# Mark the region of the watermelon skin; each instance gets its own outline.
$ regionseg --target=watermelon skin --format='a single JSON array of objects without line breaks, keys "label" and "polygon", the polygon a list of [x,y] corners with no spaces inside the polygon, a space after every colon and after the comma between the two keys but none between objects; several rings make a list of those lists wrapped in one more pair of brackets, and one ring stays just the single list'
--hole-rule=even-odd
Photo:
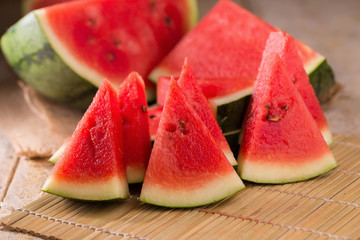
[{"label": "watermelon skin", "polygon": [[42,189],[43,191],[57,195],[75,199],[97,201],[128,198],[129,194],[124,159],[124,151],[122,139],[122,127],[121,114],[119,106],[119,100],[116,91],[108,81],[104,81],[90,106],[79,123],[64,151],[44,185]]},{"label": "watermelon skin", "polygon": [[[156,82],[159,76],[177,76],[180,72],[182,64],[184,58],[187,57],[192,64],[193,69],[198,78],[229,79],[251,79],[255,81],[266,41],[270,33],[279,30],[232,2],[227,0],[221,0],[215,6],[176,46],[151,73],[150,77],[152,81]],[[319,99],[323,98],[335,83],[334,76],[330,67],[326,62],[325,58],[304,44],[299,41],[295,41],[297,46],[305,68],[310,77],[310,80],[316,89],[315,91]],[[243,90],[232,87],[234,92]],[[223,84],[218,80],[219,87]]]},{"label": "watermelon skin", "polygon": [[244,188],[244,185],[222,152],[217,146],[212,137],[210,132],[190,105],[175,80],[172,80],[165,105],[161,117],[159,127],[141,192],[140,199],[141,201],[157,205],[169,207],[192,207],[207,204],[220,200],[237,192]]},{"label": "watermelon skin", "polygon": [[87,107],[91,102],[97,90],[95,86],[84,80],[67,66],[52,48],[42,30],[40,29],[34,13],[29,13],[7,31],[1,39],[1,48],[8,62],[13,68],[16,73],[29,85],[48,98],[55,99],[68,105],[79,108]]},{"label": "watermelon skin", "polygon": [[118,90],[122,117],[123,137],[127,141],[124,141],[124,162],[125,160],[128,183],[138,183],[143,181],[151,150],[151,143],[149,129],[149,122],[147,110],[148,107],[145,94],[145,85],[141,76],[135,72],[129,73],[129,75],[120,86]]},{"label": "watermelon skin", "polygon": [[319,175],[336,167],[337,164],[330,150],[302,98],[296,89],[279,56],[276,52],[265,54],[259,70],[259,74],[255,84],[251,102],[244,124],[238,159],[239,166],[238,171],[242,179],[260,183],[284,183],[305,180]]},{"label": "watermelon skin", "polygon": [[188,101],[192,107],[209,130],[214,140],[218,146],[223,152],[233,167],[234,166],[238,165],[231,150],[214,116],[210,105],[208,101],[199,88],[197,84],[197,80],[186,58],[178,82],[180,87],[184,93]]},{"label": "watermelon skin", "polygon": [[325,140],[329,145],[333,142],[331,133],[326,119],[323,113],[319,102],[315,94],[314,90],[310,84],[309,79],[304,69],[296,47],[295,42],[290,35],[285,33],[279,32],[272,32],[269,36],[263,55],[271,54],[274,52],[278,53],[283,63],[286,70],[295,84],[297,90],[301,96],[310,113],[314,119],[323,136]]},{"label": "watermelon skin", "polygon": [[74,0],[22,0],[22,11],[25,15],[33,10],[45,7],[56,4],[71,1],[76,1]]},{"label": "watermelon skin", "polygon": [[[155,5],[150,1],[107,0],[103,1],[95,0],[88,1],[73,1],[55,5],[34,11],[20,20],[7,31],[2,38],[1,46],[5,56],[9,63],[23,80],[40,93],[54,100],[86,109],[95,94],[97,88],[105,77],[111,78],[113,83],[119,85],[131,71],[137,71],[146,77],[150,71],[160,60],[195,23],[197,18],[197,6],[195,0],[170,1],[166,0],[156,1]],[[131,16],[131,23],[124,21],[126,28],[122,26],[117,32],[109,31],[115,27],[113,22],[96,30],[87,25],[92,22],[79,19],[87,14],[94,14],[98,17],[101,9],[106,12],[106,18],[120,22],[119,18],[112,18],[110,12],[120,16]],[[147,100],[152,101],[155,97],[155,86],[147,81]],[[118,14],[117,10],[124,12],[129,11],[134,15]],[[93,41],[97,41],[97,49],[92,45]],[[96,39],[88,34],[102,36]],[[70,22],[77,17],[78,23]],[[123,45],[119,46],[119,40],[123,40]],[[75,52],[76,46],[81,50]],[[146,8],[146,12],[140,10]]]}]

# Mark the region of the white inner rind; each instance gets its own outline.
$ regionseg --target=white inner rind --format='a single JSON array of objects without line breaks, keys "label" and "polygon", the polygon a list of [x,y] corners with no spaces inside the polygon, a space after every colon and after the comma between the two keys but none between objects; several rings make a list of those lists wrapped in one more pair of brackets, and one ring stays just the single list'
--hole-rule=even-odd
[{"label": "white inner rind", "polygon": [[42,189],[43,191],[57,195],[61,196],[75,199],[95,201],[115,199],[123,199],[129,197],[129,192],[128,185],[126,179],[121,179],[118,177],[114,177],[106,181],[96,182],[92,181],[88,183],[76,182],[68,182],[64,180],[55,179],[53,175],[49,176]]},{"label": "white inner rind", "polygon": [[231,150],[222,150],[225,156],[228,160],[232,166],[237,166],[238,164],[234,156],[234,155]]},{"label": "white inner rind", "polygon": [[332,134],[329,129],[329,127],[323,127],[325,128],[321,129],[321,132],[324,139],[328,145],[331,145],[333,142]]},{"label": "white inner rind", "polygon": [[147,184],[144,182],[140,197],[141,201],[161,206],[174,207],[191,207],[203,205],[218,201],[231,195],[239,191],[245,187],[238,175],[234,171],[225,176],[220,176],[216,179],[207,183],[207,185],[189,190],[185,185],[183,189],[177,189],[165,188],[158,184]]},{"label": "white inner rind", "polygon": [[145,175],[145,169],[133,168],[130,166],[126,166],[126,170],[128,183],[138,183],[143,182]]},{"label": "white inner rind", "polygon": [[284,183],[305,180],[310,178],[315,177],[332,169],[338,166],[334,157],[331,152],[325,154],[321,157],[313,160],[306,159],[306,161],[295,164],[291,163],[291,158],[288,162],[284,160],[275,162],[255,161],[244,159],[240,153],[239,160],[238,171],[242,179],[260,183]]},{"label": "white inner rind", "polygon": [[304,68],[306,72],[308,75],[314,71],[314,70],[318,68],[318,66],[326,60],[323,55],[317,54],[317,56],[313,58],[304,65]]}]

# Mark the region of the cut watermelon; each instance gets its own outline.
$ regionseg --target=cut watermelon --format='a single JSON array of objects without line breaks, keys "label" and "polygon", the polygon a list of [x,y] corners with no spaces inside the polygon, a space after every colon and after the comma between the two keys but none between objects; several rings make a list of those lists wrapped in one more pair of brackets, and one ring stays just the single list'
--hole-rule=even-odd
[{"label": "cut watermelon", "polygon": [[104,81],[90,106],[79,123],[64,151],[47,180],[42,190],[46,192],[74,199],[89,200],[95,201],[122,198],[126,198],[129,196],[125,165],[123,156],[122,127],[122,122],[119,101],[116,91],[108,81]]},{"label": "cut watermelon", "polygon": [[[208,79],[200,78],[197,82],[203,93],[209,102],[218,124],[223,132],[230,132],[235,131],[240,128],[242,120],[245,114],[246,108],[248,104],[252,90],[253,85],[253,81],[248,79],[221,79],[221,85],[218,85],[220,81],[213,79]],[[159,77],[157,85],[157,102],[159,105],[163,105],[168,87],[169,87],[170,77]],[[232,94],[233,89],[240,89],[241,88],[243,90]]]},{"label": "cut watermelon", "polygon": [[[119,85],[131,71],[138,71],[142,76],[146,76],[172,48],[185,33],[195,24],[197,16],[196,0],[181,0],[177,1],[163,0],[89,0],[87,1],[72,1],[36,10],[28,14],[12,27],[7,32],[2,38],[1,45],[4,54],[11,65],[24,81],[44,95],[56,100],[75,105],[83,104],[83,98],[90,100],[104,77],[109,78],[115,85]],[[149,100],[154,99],[154,86],[147,81],[147,96]]]},{"label": "cut watermelon", "polygon": [[308,75],[306,73],[304,69],[300,58],[297,51],[295,43],[292,37],[288,34],[280,32],[272,32],[269,36],[263,55],[271,54],[274,52],[278,53],[287,72],[290,76],[294,83],[298,91],[302,97],[309,111],[313,117],[325,140],[328,144],[332,144],[332,135],[329,128],[327,121],[323,113],[319,102],[309,81]]},{"label": "cut watermelon", "polygon": [[123,138],[127,140],[124,142],[124,156],[126,167],[128,183],[138,183],[143,181],[151,150],[151,144],[149,130],[149,123],[147,109],[147,103],[145,93],[145,85],[140,75],[134,72],[128,76],[120,86],[118,90],[120,102],[120,107],[122,116]]},{"label": "cut watermelon", "polygon": [[197,80],[186,58],[179,78],[178,83],[180,87],[184,93],[188,101],[192,107],[209,130],[215,142],[218,146],[223,152],[229,161],[235,167],[237,163],[231,150],[214,116],[210,105],[208,101],[197,85]]},{"label": "cut watermelon", "polygon": [[208,129],[190,105],[175,80],[172,80],[165,105],[162,113],[160,122],[143,185],[140,197],[141,201],[157,205],[171,207],[189,207],[202,205],[214,202],[231,195],[245,187],[242,182],[223,153],[218,147],[214,141]]},{"label": "cut watermelon", "polygon": [[[222,79],[248,79],[254,82],[256,78],[262,55],[269,34],[277,29],[229,0],[221,0],[201,21],[194,29],[187,34],[150,74],[150,77],[155,83],[160,76],[179,76],[182,64],[184,58],[187,57],[192,64],[194,72],[198,78],[213,79],[217,82],[217,87],[222,87]],[[335,83],[333,72],[326,62],[325,58],[304,44],[299,41],[295,41],[297,46],[305,68],[315,89],[318,98],[322,98]],[[234,94],[244,92],[245,86],[238,86],[235,84],[228,89]],[[230,102],[226,99],[230,93],[222,97],[224,102]]]},{"label": "cut watermelon", "polygon": [[330,150],[310,113],[282,63],[278,54],[273,52],[268,52],[262,61],[252,97],[252,99],[244,125],[242,138],[238,160],[239,164],[238,171],[242,179],[262,183],[283,183],[303,180],[317,176],[338,166]]}]

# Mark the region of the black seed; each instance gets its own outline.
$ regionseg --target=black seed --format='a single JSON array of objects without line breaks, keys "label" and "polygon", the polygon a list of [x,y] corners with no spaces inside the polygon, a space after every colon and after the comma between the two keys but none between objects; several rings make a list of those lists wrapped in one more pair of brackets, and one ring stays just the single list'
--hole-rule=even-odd
[{"label": "black seed", "polygon": [[266,103],[265,106],[266,109],[270,109],[271,105],[270,103]]},{"label": "black seed", "polygon": [[170,25],[171,23],[171,18],[168,16],[166,16],[164,20],[166,25]]},{"label": "black seed", "polygon": [[281,108],[282,110],[287,111],[289,108],[289,106],[285,106]]},{"label": "black seed", "polygon": [[145,114],[147,111],[147,109],[145,105],[142,105],[142,110]]},{"label": "black seed", "polygon": [[156,117],[156,115],[149,115],[149,118],[152,119]]}]

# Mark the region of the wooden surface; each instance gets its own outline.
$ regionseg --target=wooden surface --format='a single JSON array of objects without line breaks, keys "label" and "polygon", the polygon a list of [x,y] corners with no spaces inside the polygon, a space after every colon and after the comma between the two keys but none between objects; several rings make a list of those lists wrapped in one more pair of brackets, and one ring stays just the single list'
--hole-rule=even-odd
[{"label": "wooden surface", "polygon": [[[360,70],[358,62],[360,58],[360,30],[359,26],[360,20],[360,2],[356,0],[339,1],[335,0],[302,1],[294,0],[274,0],[270,1],[252,0],[242,0],[241,3],[256,14],[278,27],[288,32],[309,45],[327,57],[329,62],[334,69],[337,81],[343,85],[343,89],[335,101],[323,107],[332,131],[346,135],[355,135],[360,136],[360,82]],[[18,122],[21,127],[33,128],[36,134],[35,122],[41,122],[33,119],[21,119],[21,111],[26,111],[30,109],[7,109],[8,103],[3,101],[0,105],[0,110],[13,111],[13,116],[0,116],[0,201],[14,207],[21,207],[31,202],[39,197],[41,187],[51,169],[51,165],[45,160],[30,160],[25,157],[15,156],[13,141],[9,137],[15,130],[9,127],[11,122]],[[17,96],[21,91],[16,82],[17,78],[6,65],[1,56],[0,61],[0,95]],[[4,32],[8,26],[17,20],[19,3],[15,1],[6,0],[0,2],[0,33]],[[0,239],[37,239],[31,236],[0,230]],[[199,0],[201,13],[205,13],[215,1]],[[3,207],[0,212],[0,217],[9,213]],[[3,91],[8,85],[13,92]],[[53,137],[46,129],[44,136]],[[19,139],[22,139],[21,132],[19,132]],[[68,120],[65,115],[64,119]]]}]

